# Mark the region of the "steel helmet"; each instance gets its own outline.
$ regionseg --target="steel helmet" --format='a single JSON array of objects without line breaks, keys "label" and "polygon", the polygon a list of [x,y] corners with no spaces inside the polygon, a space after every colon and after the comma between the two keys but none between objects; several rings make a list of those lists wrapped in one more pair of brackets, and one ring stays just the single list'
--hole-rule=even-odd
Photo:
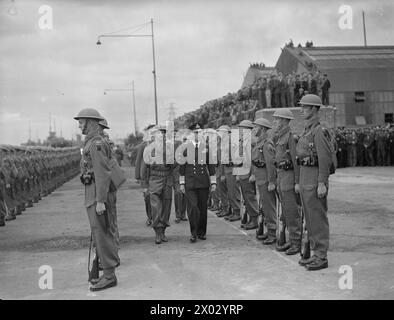
[{"label": "steel helmet", "polygon": [[99,125],[106,129],[110,129],[108,125],[108,123],[106,119],[102,119],[104,120],[99,121]]},{"label": "steel helmet", "polygon": [[76,117],[74,117],[75,120],[84,119],[95,119],[100,121],[104,119],[96,109],[90,108],[85,108],[81,110]]},{"label": "steel helmet", "polygon": [[322,103],[322,102],[319,96],[312,94],[308,94],[304,96],[303,96],[299,104],[301,105],[316,106],[321,107]]},{"label": "steel helmet", "polygon": [[293,114],[288,108],[281,108],[279,109],[278,109],[274,112],[273,117],[282,118],[292,120],[294,119]]},{"label": "steel helmet", "polygon": [[239,127],[248,128],[252,129],[253,128],[253,124],[252,121],[248,120],[244,120],[240,122],[238,126]]},{"label": "steel helmet", "polygon": [[260,118],[256,119],[253,123],[253,124],[265,127],[271,129],[272,129],[272,125],[271,124],[267,119],[263,118]]},{"label": "steel helmet", "polygon": [[227,125],[223,125],[221,126],[216,130],[221,131],[231,132],[231,128]]}]

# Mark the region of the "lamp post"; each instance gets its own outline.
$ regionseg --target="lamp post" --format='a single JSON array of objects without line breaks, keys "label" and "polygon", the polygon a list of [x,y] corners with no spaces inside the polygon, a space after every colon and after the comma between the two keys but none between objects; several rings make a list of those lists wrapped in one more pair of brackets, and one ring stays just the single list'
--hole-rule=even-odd
[{"label": "lamp post", "polygon": [[134,133],[136,137],[137,133],[137,124],[136,113],[135,98],[135,94],[134,79],[132,82],[132,88],[130,89],[104,89],[104,95],[108,94],[107,93],[107,92],[114,91],[132,91],[133,107],[134,128]]},{"label": "lamp post", "polygon": [[108,34],[99,35],[97,41],[97,45],[102,45],[101,38],[108,37],[120,37],[118,38],[125,37],[151,37],[152,41],[152,51],[153,65],[153,69],[152,74],[153,72],[154,90],[155,114],[155,121],[157,125],[158,123],[158,118],[157,99],[157,95],[156,74],[155,53],[154,38],[153,19],[150,20],[151,28],[151,34],[134,35],[132,34],[129,35],[125,34],[116,35]]}]

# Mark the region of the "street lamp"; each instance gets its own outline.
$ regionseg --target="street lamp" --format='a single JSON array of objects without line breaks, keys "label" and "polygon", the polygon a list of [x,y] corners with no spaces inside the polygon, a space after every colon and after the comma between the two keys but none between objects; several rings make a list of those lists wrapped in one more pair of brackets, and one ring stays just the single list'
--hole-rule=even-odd
[{"label": "street lamp", "polygon": [[152,74],[153,72],[154,88],[154,92],[155,112],[155,121],[157,125],[158,123],[158,117],[157,100],[157,96],[156,75],[155,54],[154,40],[153,21],[153,19],[150,20],[151,28],[151,34],[135,35],[131,34],[129,35],[125,34],[117,35],[107,34],[99,35],[96,44],[98,45],[102,45],[101,38],[108,37],[120,37],[118,38],[125,37],[151,37],[152,41],[152,51],[153,65],[153,69]]},{"label": "street lamp", "polygon": [[135,98],[135,94],[134,79],[132,82],[132,88],[130,89],[104,89],[104,95],[107,95],[107,92],[112,91],[132,91],[133,95],[133,108],[134,126],[134,131],[135,137],[137,134],[137,126],[136,113]]}]

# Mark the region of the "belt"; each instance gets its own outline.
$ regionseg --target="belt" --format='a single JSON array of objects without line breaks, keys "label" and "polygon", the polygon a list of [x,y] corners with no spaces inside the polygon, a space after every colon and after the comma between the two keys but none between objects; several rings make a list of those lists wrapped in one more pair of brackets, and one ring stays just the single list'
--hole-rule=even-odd
[{"label": "belt", "polygon": [[256,161],[252,161],[253,165],[258,168],[265,168],[266,164],[264,162]]},{"label": "belt", "polygon": [[155,170],[151,170],[150,173],[151,176],[157,176],[164,177],[169,176],[171,172],[170,170],[164,171]]}]

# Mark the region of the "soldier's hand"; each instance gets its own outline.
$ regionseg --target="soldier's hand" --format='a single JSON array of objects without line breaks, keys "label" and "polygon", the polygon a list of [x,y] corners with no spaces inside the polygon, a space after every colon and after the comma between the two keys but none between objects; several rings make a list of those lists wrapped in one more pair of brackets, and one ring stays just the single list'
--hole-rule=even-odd
[{"label": "soldier's hand", "polygon": [[323,183],[318,183],[317,194],[319,199],[320,198],[324,198],[327,194],[327,188],[325,184]]},{"label": "soldier's hand", "polygon": [[269,192],[273,192],[274,191],[276,187],[274,183],[270,182],[269,182],[268,186],[268,190]]},{"label": "soldier's hand", "polygon": [[105,204],[100,202],[97,202],[96,207],[96,213],[99,215],[103,214],[105,212],[106,208],[105,209]]},{"label": "soldier's hand", "polygon": [[211,184],[211,192],[215,192],[216,190],[216,184]]},{"label": "soldier's hand", "polygon": [[185,193],[185,186],[186,185],[182,184],[180,186],[180,191],[183,193]]},{"label": "soldier's hand", "polygon": [[221,176],[220,179],[223,183],[224,182],[226,178],[225,176]]},{"label": "soldier's hand", "polygon": [[236,181],[240,181],[240,178],[237,174],[236,177]]},{"label": "soldier's hand", "polygon": [[256,178],[254,174],[252,174],[249,178],[249,182],[251,182],[251,183],[256,181]]},{"label": "soldier's hand", "polygon": [[300,188],[299,184],[295,184],[295,185],[294,189],[297,194],[301,193],[300,192]]}]

